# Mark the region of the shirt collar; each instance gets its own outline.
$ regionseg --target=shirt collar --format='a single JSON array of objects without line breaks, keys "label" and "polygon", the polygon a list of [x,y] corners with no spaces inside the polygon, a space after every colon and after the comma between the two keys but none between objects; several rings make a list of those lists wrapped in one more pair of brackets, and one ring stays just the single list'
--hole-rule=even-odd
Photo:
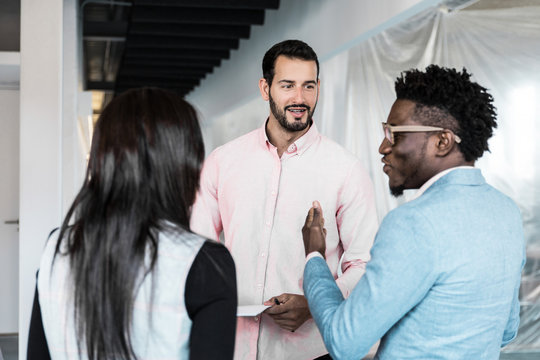
[{"label": "shirt collar", "polygon": [[447,174],[454,170],[459,169],[474,169],[474,167],[472,166],[459,166],[457,167],[453,167],[442,171],[437,174],[424,183],[418,190],[411,199],[411,201],[418,198],[432,185],[438,180]]},{"label": "shirt collar", "polygon": [[[288,153],[292,153],[296,151],[300,155],[308,149],[316,140],[319,136],[318,129],[313,121],[308,131],[289,146]],[[265,148],[270,149],[274,147],[270,142],[266,133],[266,126],[268,119],[268,117],[259,129],[259,141]]]}]

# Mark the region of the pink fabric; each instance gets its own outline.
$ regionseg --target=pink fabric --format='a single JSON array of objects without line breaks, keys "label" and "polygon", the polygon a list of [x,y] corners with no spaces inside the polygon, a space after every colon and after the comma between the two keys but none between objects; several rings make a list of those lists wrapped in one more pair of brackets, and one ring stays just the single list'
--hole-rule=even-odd
[{"label": "pink fabric", "polygon": [[[321,203],[327,231],[326,259],[332,273],[337,279],[339,262],[342,256],[344,273],[336,282],[346,297],[366,270],[365,266],[377,227],[377,221],[371,180],[357,158],[336,143],[319,134],[314,124],[309,131],[299,139],[279,159],[276,147],[269,143],[264,126],[224,145],[212,152],[206,161],[202,172],[201,187],[192,211],[191,229],[202,235],[217,240],[223,230],[225,245],[231,252],[236,264],[239,305],[261,304],[270,298],[285,293],[303,294],[302,283],[305,256],[301,232],[307,213],[313,201],[317,200]],[[310,319],[293,333],[280,329],[268,315],[238,319],[235,359],[311,359],[327,353],[315,323]]]}]

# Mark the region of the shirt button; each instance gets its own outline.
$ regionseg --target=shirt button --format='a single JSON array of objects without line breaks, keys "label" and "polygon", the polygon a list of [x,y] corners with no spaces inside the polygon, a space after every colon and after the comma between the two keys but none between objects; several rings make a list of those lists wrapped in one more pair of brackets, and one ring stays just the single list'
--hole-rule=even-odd
[{"label": "shirt button", "polygon": [[259,288],[259,289],[263,287],[262,284],[257,284],[257,288]]},{"label": "shirt button", "polygon": [[269,226],[270,226],[271,222],[270,224],[270,221],[266,221],[266,225]]},{"label": "shirt button", "polygon": [[296,152],[296,145],[294,144],[292,144],[288,149],[287,151],[290,153],[294,152],[295,150]]},{"label": "shirt button", "polygon": [[262,257],[264,257],[266,254],[264,252],[259,255]]},{"label": "shirt button", "polygon": [[276,194],[276,191],[272,191],[271,194],[273,196],[277,195]]},{"label": "shirt button", "polygon": [[260,317],[254,317],[254,321],[258,322],[259,318]]}]

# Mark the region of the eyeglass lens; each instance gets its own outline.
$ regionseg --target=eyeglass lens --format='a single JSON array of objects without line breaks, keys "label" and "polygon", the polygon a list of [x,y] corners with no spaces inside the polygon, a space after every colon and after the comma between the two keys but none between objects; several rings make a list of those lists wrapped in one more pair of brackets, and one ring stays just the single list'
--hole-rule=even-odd
[{"label": "eyeglass lens", "polygon": [[390,128],[385,126],[384,129],[385,136],[391,144],[393,144],[392,133]]}]

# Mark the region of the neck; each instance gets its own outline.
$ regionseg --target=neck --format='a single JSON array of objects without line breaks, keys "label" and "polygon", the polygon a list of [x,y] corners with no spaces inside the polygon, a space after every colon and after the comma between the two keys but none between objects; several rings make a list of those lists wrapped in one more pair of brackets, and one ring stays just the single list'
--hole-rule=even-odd
[{"label": "neck", "polygon": [[292,132],[284,129],[275,118],[271,113],[265,127],[267,136],[271,144],[276,147],[278,152],[278,156],[281,157],[283,153],[287,150],[289,146],[302,136],[309,130],[310,126],[305,129],[300,131],[296,131]]},{"label": "neck", "polygon": [[465,160],[460,152],[456,152],[446,157],[441,159],[440,163],[435,168],[434,175],[451,168],[462,166],[474,166],[475,161],[465,161]]}]

